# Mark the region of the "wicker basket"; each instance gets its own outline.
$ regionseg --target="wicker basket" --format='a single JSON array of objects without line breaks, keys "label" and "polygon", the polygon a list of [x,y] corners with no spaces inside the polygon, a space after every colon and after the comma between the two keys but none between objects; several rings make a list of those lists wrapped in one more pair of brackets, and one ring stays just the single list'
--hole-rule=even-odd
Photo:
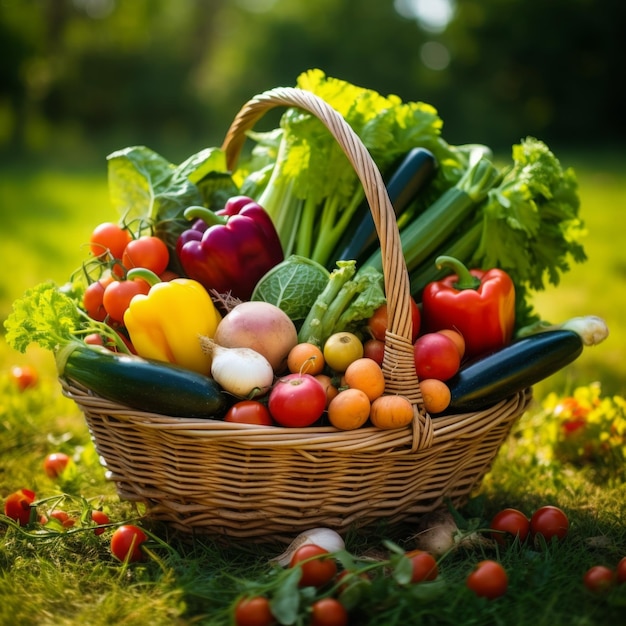
[{"label": "wicker basket", "polygon": [[145,503],[148,517],[166,522],[183,531],[222,535],[261,541],[278,538],[287,541],[297,533],[315,526],[328,526],[341,532],[379,522],[390,525],[414,520],[440,506],[445,498],[460,506],[485,475],[516,419],[525,411],[532,396],[528,390],[481,412],[432,418],[424,411],[414,366],[411,340],[410,287],[395,217],[382,177],[365,147],[341,115],[314,94],[299,89],[277,88],[257,96],[243,106],[227,133],[223,146],[229,167],[234,168],[248,131],[266,111],[278,106],[296,106],[310,112],[323,122],[347,155],[364,188],[377,231],[382,254],[386,293],[390,314],[383,367],[387,393],[402,393],[415,405],[413,425],[393,431],[368,427],[342,432],[332,427],[285,428],[226,423],[220,420],[176,418],[139,411],[110,402],[62,379],[63,392],[75,401],[84,414],[98,452],[122,499]]}]

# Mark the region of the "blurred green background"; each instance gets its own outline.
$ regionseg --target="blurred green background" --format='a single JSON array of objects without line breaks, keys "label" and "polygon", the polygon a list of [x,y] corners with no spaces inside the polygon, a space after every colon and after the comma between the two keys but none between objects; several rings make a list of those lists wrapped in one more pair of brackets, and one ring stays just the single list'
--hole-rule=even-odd
[{"label": "blurred green background", "polygon": [[[545,140],[565,166],[573,166],[579,177],[583,217],[588,227],[588,262],[571,270],[558,288],[538,295],[538,309],[554,322],[580,313],[605,316],[612,332],[606,344],[588,351],[558,381],[565,386],[601,378],[608,392],[625,392],[626,371],[622,317],[626,277],[626,239],[622,230],[626,191],[624,179],[626,126],[624,88],[626,4],[619,0],[301,0],[0,0],[0,251],[4,271],[0,280],[0,320],[25,288],[49,277],[61,282],[85,257],[84,243],[97,222],[110,218],[106,186],[106,154],[126,146],[143,143],[176,163],[207,146],[219,145],[231,119],[249,97],[278,85],[292,86],[300,72],[320,67],[326,74],[408,100],[432,103],[444,119],[443,137],[451,144],[482,142],[507,159],[512,145],[529,134]],[[277,120],[268,114],[267,125]]]}]

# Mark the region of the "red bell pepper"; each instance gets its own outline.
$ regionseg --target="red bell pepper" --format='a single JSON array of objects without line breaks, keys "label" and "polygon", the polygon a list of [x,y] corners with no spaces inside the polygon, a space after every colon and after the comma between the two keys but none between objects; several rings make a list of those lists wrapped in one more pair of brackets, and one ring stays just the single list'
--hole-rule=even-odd
[{"label": "red bell pepper", "polygon": [[242,300],[249,300],[258,281],[265,273],[284,259],[282,247],[271,218],[253,199],[243,196],[229,198],[223,210],[215,212],[203,207],[189,207],[184,214],[189,219],[197,218],[193,225],[179,236],[176,249],[179,260],[186,275],[202,284],[207,290],[213,289],[220,293],[229,293]]},{"label": "red bell pepper", "polygon": [[444,329],[454,329],[461,333],[465,340],[465,357],[470,358],[498,350],[510,342],[513,334],[515,322],[515,287],[513,281],[505,271],[496,268],[485,271],[477,269],[468,270],[460,261],[451,257],[443,256],[436,259],[437,268],[451,268],[455,273],[440,280],[429,283],[422,292],[422,318],[426,332],[433,332]]}]

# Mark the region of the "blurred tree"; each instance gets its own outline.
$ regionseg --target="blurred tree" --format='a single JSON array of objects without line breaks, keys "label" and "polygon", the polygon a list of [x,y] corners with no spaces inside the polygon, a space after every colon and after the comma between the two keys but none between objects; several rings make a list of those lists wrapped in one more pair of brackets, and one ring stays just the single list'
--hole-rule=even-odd
[{"label": "blurred tree", "polygon": [[[101,159],[103,151],[143,142],[175,159],[187,156],[188,150],[219,143],[230,120],[246,98],[276,85],[292,85],[300,73],[315,66],[334,76],[409,100],[424,100],[436,106],[445,122],[444,136],[453,143],[480,141],[501,149],[529,133],[559,143],[618,142],[626,134],[622,85],[626,4],[619,0],[381,0],[372,3],[361,0],[184,0],[3,0],[0,4],[0,147],[14,152],[17,146],[58,151],[87,150]],[[428,21],[425,9],[447,9],[449,23]]]},{"label": "blurred tree", "polygon": [[[623,32],[626,21],[626,4],[620,0],[453,0],[457,11],[440,40],[450,49],[452,60],[448,70],[453,89],[440,94],[446,101],[446,110],[453,110],[453,132],[469,140],[469,130],[474,136],[511,143],[520,139],[520,133],[537,135],[547,141],[580,146],[612,142],[616,145],[626,137],[626,123],[623,113],[626,102],[622,81],[626,44]],[[447,102],[456,97],[457,105]]]}]

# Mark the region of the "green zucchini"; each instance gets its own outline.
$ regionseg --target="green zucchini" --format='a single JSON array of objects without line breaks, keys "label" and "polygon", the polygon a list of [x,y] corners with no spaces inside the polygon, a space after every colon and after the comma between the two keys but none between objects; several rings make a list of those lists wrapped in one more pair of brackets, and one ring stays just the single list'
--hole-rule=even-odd
[{"label": "green zucchini", "polygon": [[444,414],[451,414],[484,410],[522,390],[535,384],[553,374],[576,359],[583,352],[583,340],[578,333],[568,330],[551,330],[526,337],[515,341],[494,353],[478,358],[463,366],[455,376],[447,382],[451,392],[451,402]]},{"label": "green zucchini", "polygon": [[113,352],[103,348],[90,347],[79,344],[71,344],[57,353],[57,364],[60,377],[81,384],[103,398],[136,409],[176,417],[219,417],[227,407],[227,397],[213,379],[176,365]]}]

